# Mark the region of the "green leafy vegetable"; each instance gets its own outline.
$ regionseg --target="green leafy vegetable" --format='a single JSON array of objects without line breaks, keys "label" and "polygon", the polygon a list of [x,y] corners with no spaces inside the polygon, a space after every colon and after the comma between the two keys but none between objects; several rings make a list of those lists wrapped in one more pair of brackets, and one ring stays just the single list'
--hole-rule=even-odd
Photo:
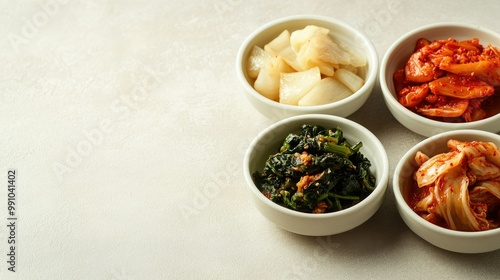
[{"label": "green leafy vegetable", "polygon": [[318,125],[303,124],[301,128],[301,134],[289,134],[284,140],[277,153],[269,156],[262,171],[253,173],[253,178],[260,191],[272,201],[285,207],[295,210],[308,213],[322,213],[338,211],[354,205],[364,199],[374,190],[376,181],[370,170],[371,162],[360,152],[362,141],[352,145],[344,138],[341,128],[331,129],[326,129]]}]

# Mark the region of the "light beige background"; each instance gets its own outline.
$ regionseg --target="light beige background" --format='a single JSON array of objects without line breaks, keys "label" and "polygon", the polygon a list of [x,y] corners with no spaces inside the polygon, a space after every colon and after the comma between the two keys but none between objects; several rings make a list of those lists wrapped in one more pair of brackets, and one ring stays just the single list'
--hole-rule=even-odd
[{"label": "light beige background", "polygon": [[[472,23],[500,32],[498,23],[500,7],[497,1],[244,1],[240,0],[186,1],[103,1],[63,0],[15,1],[1,0],[0,5],[0,187],[0,279],[7,279],[293,279],[496,279],[500,273],[500,252],[472,255],[450,253],[428,244],[410,231],[397,214],[391,189],[378,213],[359,228],[336,236],[314,238],[295,235],[277,228],[262,217],[253,207],[246,192],[241,163],[246,147],[259,131],[276,121],[262,116],[247,103],[235,74],[235,57],[240,44],[253,30],[274,19],[297,14],[319,14],[341,19],[362,30],[373,42],[381,59],[390,44],[406,32],[426,24],[447,21]],[[388,152],[392,172],[405,151],[423,138],[402,127],[388,112],[378,85],[367,103],[348,119],[359,122],[378,136]],[[7,272],[7,173],[9,169],[17,169],[17,273]]]}]

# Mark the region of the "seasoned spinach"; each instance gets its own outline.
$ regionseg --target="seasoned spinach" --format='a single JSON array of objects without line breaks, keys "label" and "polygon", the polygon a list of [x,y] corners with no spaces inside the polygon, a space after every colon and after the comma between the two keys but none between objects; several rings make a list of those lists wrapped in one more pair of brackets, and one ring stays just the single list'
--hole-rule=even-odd
[{"label": "seasoned spinach", "polygon": [[311,213],[322,213],[333,212],[348,208],[364,199],[374,190],[376,181],[370,170],[371,162],[359,151],[362,146],[362,141],[352,145],[343,137],[343,133],[340,127],[333,129],[327,129],[318,125],[303,124],[300,128],[301,134],[289,134],[284,140],[277,153],[269,156],[262,171],[253,173],[253,178],[260,191],[273,202],[288,208],[302,212]]}]

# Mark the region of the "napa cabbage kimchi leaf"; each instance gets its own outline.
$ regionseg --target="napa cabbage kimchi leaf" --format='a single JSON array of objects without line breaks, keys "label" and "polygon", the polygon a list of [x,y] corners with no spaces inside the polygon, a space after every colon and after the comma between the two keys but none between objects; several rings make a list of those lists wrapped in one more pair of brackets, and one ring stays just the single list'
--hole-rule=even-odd
[{"label": "napa cabbage kimchi leaf", "polygon": [[[467,231],[480,231],[500,227],[500,168],[497,157],[500,151],[493,143],[485,142],[463,142],[455,140],[448,140],[450,152],[438,154],[423,161],[415,173],[414,177],[421,197],[413,204],[413,209],[427,220],[441,225],[440,221],[444,221],[443,226],[454,230]],[[428,158],[420,153],[419,158]]]}]

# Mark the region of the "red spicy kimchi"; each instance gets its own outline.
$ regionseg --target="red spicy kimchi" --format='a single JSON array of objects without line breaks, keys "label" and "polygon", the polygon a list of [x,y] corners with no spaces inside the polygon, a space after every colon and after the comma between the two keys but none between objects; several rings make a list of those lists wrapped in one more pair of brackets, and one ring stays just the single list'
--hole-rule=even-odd
[{"label": "red spicy kimchi", "polygon": [[498,113],[500,109],[500,49],[490,45],[483,47],[477,38],[461,41],[451,39],[430,41],[423,38],[417,41],[414,52],[406,62],[405,67],[393,73],[393,81],[398,95],[398,99],[401,104],[416,113],[429,118],[449,122],[469,122],[483,119]]},{"label": "red spicy kimchi", "polygon": [[500,227],[500,151],[494,143],[473,141],[469,142],[463,142],[451,139],[446,142],[451,151],[430,157],[420,152],[416,154],[415,159],[419,167],[414,174],[415,188],[411,194],[409,204],[415,212],[428,221],[440,226],[454,230],[463,231],[482,231]]}]

